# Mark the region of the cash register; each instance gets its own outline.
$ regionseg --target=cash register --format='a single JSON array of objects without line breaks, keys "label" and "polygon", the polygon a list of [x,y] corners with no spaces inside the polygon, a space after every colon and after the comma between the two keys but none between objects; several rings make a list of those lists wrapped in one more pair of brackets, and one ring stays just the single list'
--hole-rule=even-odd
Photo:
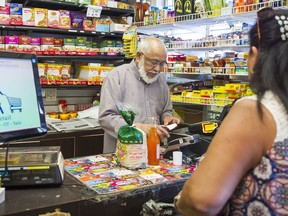
[{"label": "cash register", "polygon": [[5,52],[0,52],[0,146],[0,174],[1,186],[7,187],[10,186],[53,185],[62,183],[64,175],[63,170],[63,157],[59,147],[16,147],[10,147],[9,144],[12,141],[39,136],[44,136],[47,132],[47,128],[43,103],[36,56],[34,54]]}]

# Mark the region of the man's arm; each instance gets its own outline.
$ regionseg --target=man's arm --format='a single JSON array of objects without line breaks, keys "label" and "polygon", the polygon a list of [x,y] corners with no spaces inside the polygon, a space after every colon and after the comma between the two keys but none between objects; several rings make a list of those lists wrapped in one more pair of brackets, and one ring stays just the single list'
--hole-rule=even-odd
[{"label": "man's arm", "polygon": [[126,124],[125,120],[121,117],[118,110],[117,105],[121,100],[121,90],[119,78],[118,73],[115,71],[111,71],[110,73],[105,80],[101,89],[101,95],[99,109],[99,123],[102,128],[109,134],[114,137],[117,138],[117,134],[120,127]]}]

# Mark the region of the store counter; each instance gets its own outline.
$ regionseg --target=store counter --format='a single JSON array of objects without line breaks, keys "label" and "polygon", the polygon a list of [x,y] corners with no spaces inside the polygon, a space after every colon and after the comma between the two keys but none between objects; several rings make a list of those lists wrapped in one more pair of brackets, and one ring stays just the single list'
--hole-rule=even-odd
[{"label": "store counter", "polygon": [[[63,212],[69,213],[73,216],[118,215],[129,215],[134,216],[139,215],[143,204],[150,199],[157,200],[161,200],[174,197],[181,189],[184,183],[196,167],[184,165],[181,167],[175,167],[168,161],[161,163],[161,168],[133,171],[124,169],[115,165],[108,163],[99,163],[100,155],[85,157],[65,160],[65,177],[62,185],[55,187],[42,187],[10,188],[6,189],[6,198],[4,202],[0,204],[0,215],[29,216],[44,214],[48,212],[55,212],[55,209],[59,209]],[[96,173],[95,178],[90,178],[85,170],[91,170]],[[109,174],[101,174],[101,168],[103,172],[109,170]]]}]

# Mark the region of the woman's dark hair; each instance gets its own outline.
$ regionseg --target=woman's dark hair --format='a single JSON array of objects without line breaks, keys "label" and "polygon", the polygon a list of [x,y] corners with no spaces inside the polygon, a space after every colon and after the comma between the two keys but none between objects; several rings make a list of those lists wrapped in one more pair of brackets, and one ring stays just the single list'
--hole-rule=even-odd
[{"label": "woman's dark hair", "polygon": [[[268,9],[268,10],[259,11],[257,14],[257,22],[251,29],[249,34],[250,40],[250,49],[254,46],[259,50],[258,58],[253,68],[253,73],[250,80],[250,86],[257,96],[257,105],[260,117],[263,118],[263,112],[260,105],[261,100],[266,91],[270,90],[277,95],[280,100],[283,104],[288,115],[288,21],[288,10],[279,9],[279,10]],[[284,31],[285,37],[281,34],[280,27],[281,27],[275,17],[276,16],[280,17],[284,15],[287,24],[282,24],[283,27],[287,26],[287,30]],[[282,39],[283,36],[285,40]],[[286,36],[287,31],[287,38]]]}]

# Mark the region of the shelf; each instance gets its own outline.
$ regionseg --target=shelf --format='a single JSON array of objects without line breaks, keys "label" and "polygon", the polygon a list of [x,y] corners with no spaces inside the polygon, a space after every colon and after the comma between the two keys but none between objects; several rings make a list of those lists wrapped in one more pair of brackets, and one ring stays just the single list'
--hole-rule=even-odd
[{"label": "shelf", "polygon": [[227,99],[213,98],[195,97],[182,97],[180,96],[178,101],[172,99],[173,104],[181,105],[185,104],[185,105],[189,104],[198,105],[217,106],[224,106],[228,104],[232,104],[234,100],[235,99]]},{"label": "shelf", "polygon": [[41,84],[41,87],[44,88],[49,88],[66,89],[87,89],[89,88],[97,90],[101,90],[101,85],[80,85],[82,84],[76,85],[70,85],[56,84],[58,85],[54,84],[49,84],[51,85],[45,84]]},{"label": "shelf", "polygon": [[[178,16],[170,18],[161,19],[159,24],[153,25],[148,25],[144,26],[144,22],[137,22],[133,24],[137,26],[137,32],[145,34],[149,34],[153,33],[154,34],[165,35],[168,31],[172,31],[176,32],[177,30],[181,30],[185,29],[192,30],[196,27],[206,26],[210,26],[218,23],[226,21],[226,22],[230,21],[234,22],[236,21],[250,24],[254,24],[256,20],[256,11],[260,8],[264,6],[270,6],[274,8],[287,8],[285,1],[271,1],[263,3],[254,4],[231,8],[223,8],[220,10],[211,11],[202,13],[190,14],[188,15]],[[284,6],[278,7],[278,5],[286,5]]]},{"label": "shelf", "polygon": [[[73,11],[86,12],[87,8],[88,7],[84,4],[80,4],[71,2],[64,2],[52,0],[8,0],[8,2],[15,3],[19,3],[23,4],[24,7],[31,7],[44,8],[56,10],[62,9],[69,10]],[[101,15],[118,16],[133,16],[134,12],[133,10],[129,10],[114,8],[107,7],[103,7]]]},{"label": "shelf", "polygon": [[[202,72],[196,73],[189,73],[185,72],[187,73],[181,72],[167,72],[165,73],[176,75],[188,75],[186,76],[193,75],[191,76],[196,75],[209,75],[214,76],[218,75],[225,76],[243,76],[247,77],[248,75],[248,73],[228,73],[224,71],[223,73],[200,73]],[[215,69],[217,69],[216,67]]]},{"label": "shelf", "polygon": [[2,28],[2,30],[21,31],[29,31],[41,33],[63,34],[68,35],[76,35],[91,36],[95,37],[95,36],[99,38],[103,37],[108,38],[122,38],[123,34],[123,33],[103,32],[89,31],[69,29],[61,29],[40,27],[24,26],[12,26],[0,25],[0,31]]},{"label": "shelf", "polygon": [[[239,39],[237,40],[220,40],[200,41],[202,40],[196,41],[177,41],[170,43],[166,43],[165,45],[168,51],[183,51],[202,50],[204,51],[209,50],[228,50],[226,49],[233,50],[246,50],[246,52],[249,48],[248,41],[244,41]],[[244,45],[236,45],[238,44],[246,44]]]}]

